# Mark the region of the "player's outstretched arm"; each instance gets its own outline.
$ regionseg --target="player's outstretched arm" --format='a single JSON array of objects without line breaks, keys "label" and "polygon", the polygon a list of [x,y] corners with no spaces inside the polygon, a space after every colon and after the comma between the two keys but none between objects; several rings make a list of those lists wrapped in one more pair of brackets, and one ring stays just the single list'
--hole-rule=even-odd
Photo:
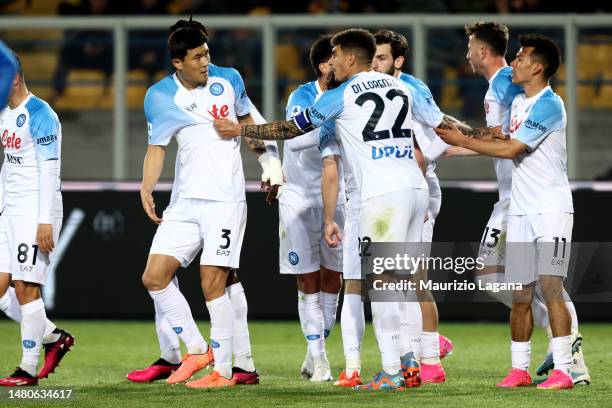
[{"label": "player's outstretched arm", "polygon": [[165,147],[158,145],[148,145],[147,151],[144,159],[143,170],[143,179],[140,192],[143,208],[148,217],[156,224],[159,224],[163,221],[156,215],[153,194],[154,189],[161,175],[163,167],[165,155]]},{"label": "player's outstretched arm", "polygon": [[445,114],[439,128],[449,129],[451,125],[455,125],[462,133],[466,135],[474,131],[471,127],[465,123],[449,115]]},{"label": "player's outstretched arm", "polygon": [[260,125],[242,125],[224,118],[215,120],[214,124],[215,128],[220,136],[224,138],[231,138],[239,136],[255,139],[266,140],[283,140],[290,139],[305,133],[295,124],[293,120],[280,121],[276,121]]},{"label": "player's outstretched arm", "polygon": [[338,156],[327,156],[322,159],[322,166],[321,185],[323,205],[324,215],[324,236],[327,243],[332,247],[337,247],[342,240],[342,236],[339,228],[335,221],[335,214],[338,200],[339,190],[339,177],[338,164],[339,160]]},{"label": "player's outstretched arm", "polygon": [[434,129],[440,138],[450,145],[462,147],[488,156],[510,159],[513,159],[526,150],[528,146],[516,139],[500,140],[495,138],[491,140],[483,140],[463,135],[453,124],[450,129],[442,129],[438,128]]}]

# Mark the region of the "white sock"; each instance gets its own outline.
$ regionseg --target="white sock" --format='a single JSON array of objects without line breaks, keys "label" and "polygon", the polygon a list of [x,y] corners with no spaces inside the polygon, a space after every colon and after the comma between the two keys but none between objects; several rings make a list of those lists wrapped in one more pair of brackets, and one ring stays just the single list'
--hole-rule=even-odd
[{"label": "white sock", "polygon": [[321,309],[324,321],[324,339],[326,339],[330,334],[336,321],[336,317],[338,305],[339,293],[329,293],[321,291],[319,294],[319,302]]},{"label": "white sock", "polygon": [[373,324],[376,337],[381,355],[382,368],[387,374],[394,375],[398,373],[401,367],[400,358],[400,349],[399,342],[400,326],[398,302],[371,302]]},{"label": "white sock", "polygon": [[179,342],[179,338],[166,318],[158,304],[154,302],[155,312],[155,325],[157,336],[159,342],[161,354],[161,358],[171,363],[176,364],[180,363],[181,359]]},{"label": "white sock", "polygon": [[21,322],[21,308],[16,296],[14,288],[9,286],[5,294],[0,299],[0,310],[5,313],[7,317],[8,317],[16,322]]},{"label": "white sock", "polygon": [[308,352],[312,358],[316,358],[325,355],[324,334],[324,320],[319,301],[319,293],[309,294],[305,294],[298,290],[298,311],[303,334],[307,340]]},{"label": "white sock", "polygon": [[189,354],[203,354],[207,352],[208,346],[197,327],[188,304],[183,295],[174,284],[170,283],[166,288],[158,291],[148,291],[156,305],[163,314],[174,331],[185,344]]},{"label": "white sock", "polygon": [[210,339],[215,361],[215,370],[222,376],[229,379],[232,378],[232,350],[233,336],[234,314],[232,305],[227,292],[218,298],[206,303],[210,316],[211,326],[210,335]]},{"label": "white sock", "polygon": [[424,363],[429,365],[440,364],[439,351],[439,332],[427,332],[423,331],[421,334],[421,361]]},{"label": "white sock", "polygon": [[411,351],[418,362],[420,356],[420,346],[422,327],[422,315],[420,305],[417,301],[411,301],[409,302],[403,302],[399,303],[400,321],[400,356],[403,356]]},{"label": "white sock", "polygon": [[228,287],[227,290],[232,306],[234,315],[233,336],[233,346],[234,366],[250,372],[255,371],[255,366],[252,358],[249,329],[247,320],[248,308],[247,300],[245,294],[242,284],[239,282]]},{"label": "white sock", "polygon": [[[479,275],[475,276],[475,280],[480,281],[479,286],[486,287],[485,284],[492,284],[506,281],[503,273],[491,273],[487,274]],[[511,291],[501,291],[497,292],[491,291],[487,291],[487,294],[495,299],[496,299],[511,309],[512,303],[512,295]]]},{"label": "white sock", "polygon": [[527,371],[530,363],[531,351],[531,345],[530,341],[524,342],[519,342],[511,341],[511,352],[512,368],[519,369]]},{"label": "white sock", "polygon": [[565,303],[569,313],[570,313],[571,319],[571,326],[572,332],[574,332],[578,330],[578,319],[576,310],[574,305],[572,301],[566,301]]},{"label": "white sock", "polygon": [[[179,337],[172,328],[158,304],[154,302],[156,331],[160,347],[161,355],[160,357],[170,363],[175,364],[179,364],[181,361],[181,355],[180,350]],[[173,284],[179,289],[178,281],[175,275],[171,282]]]},{"label": "white sock", "polygon": [[[14,287],[9,287],[4,296],[0,300],[0,310],[5,313],[7,317],[18,323],[22,322],[21,306],[18,301],[16,295]],[[46,318],[45,323],[43,341],[42,339],[43,344],[53,343],[57,341],[61,334],[59,333],[53,333],[57,326]]]},{"label": "white sock", "polygon": [[560,337],[552,338],[551,342],[553,357],[554,365],[554,369],[559,370],[565,373],[569,376],[571,376],[572,352],[571,335]]},{"label": "white sock", "polygon": [[21,327],[22,345],[23,355],[20,367],[31,375],[36,376],[36,371],[40,355],[40,349],[42,345],[42,341],[44,332],[46,317],[43,301],[41,298],[21,306],[21,312],[22,316]]},{"label": "white sock", "polygon": [[344,355],[346,360],[346,374],[349,378],[354,371],[360,372],[361,367],[360,350],[361,344],[365,329],[365,321],[363,303],[360,294],[345,294],[343,298],[343,305],[341,313],[341,331],[344,351]]}]

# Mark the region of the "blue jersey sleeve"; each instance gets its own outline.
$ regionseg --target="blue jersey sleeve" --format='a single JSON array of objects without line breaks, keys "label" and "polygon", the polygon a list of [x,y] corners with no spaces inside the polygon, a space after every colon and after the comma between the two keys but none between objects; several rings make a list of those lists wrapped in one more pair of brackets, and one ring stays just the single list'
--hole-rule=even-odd
[{"label": "blue jersey sleeve", "polygon": [[148,127],[148,143],[154,145],[168,145],[175,133],[185,127],[197,122],[175,104],[174,99],[175,94],[178,87],[174,82],[173,77],[167,77],[150,88],[145,95],[144,108],[145,115]]},{"label": "blue jersey sleeve", "polygon": [[293,92],[292,92],[288,100],[286,108],[286,120],[290,120],[295,116],[303,112],[313,104],[315,99],[316,95],[311,92],[309,92],[307,86],[301,86]]},{"label": "blue jersey sleeve", "polygon": [[412,108],[413,118],[426,127],[434,128],[439,126],[443,119],[444,115],[437,105],[429,88],[424,82],[411,76],[410,81],[406,80],[408,76],[402,76],[401,79],[407,84],[412,96]]},{"label": "blue jersey sleeve", "polygon": [[533,151],[548,135],[564,126],[564,116],[563,106],[560,98],[543,96],[532,106],[528,116],[523,122],[513,138],[518,140],[525,144]]},{"label": "blue jersey sleeve", "polygon": [[58,160],[60,153],[59,140],[60,124],[56,114],[47,103],[37,98],[33,97],[25,104],[29,114],[29,125],[37,157],[39,161]]},{"label": "blue jersey sleeve", "polygon": [[235,111],[237,116],[240,117],[248,115],[250,112],[251,102],[247,94],[243,79],[238,71],[232,68],[227,68],[229,74],[227,78],[232,85],[234,89],[235,95]]},{"label": "blue jersey sleeve", "polygon": [[322,158],[333,155],[340,155],[340,150],[337,142],[335,138],[335,122],[327,122],[320,128],[319,141],[319,147],[320,153]]},{"label": "blue jersey sleeve", "polygon": [[338,87],[324,92],[318,100],[310,107],[293,118],[296,125],[304,132],[308,132],[315,128],[321,127],[325,122],[332,121],[342,113],[344,104],[344,91],[346,84],[351,81],[347,81]]},{"label": "blue jersey sleeve", "polygon": [[17,72],[18,66],[17,62],[10,49],[9,50],[1,40],[0,43],[0,110],[4,108],[7,104],[11,86]]},{"label": "blue jersey sleeve", "polygon": [[499,103],[507,107],[511,106],[513,101],[516,96],[524,91],[520,86],[512,83],[512,67],[505,67],[495,76],[491,83],[490,87],[494,97]]}]

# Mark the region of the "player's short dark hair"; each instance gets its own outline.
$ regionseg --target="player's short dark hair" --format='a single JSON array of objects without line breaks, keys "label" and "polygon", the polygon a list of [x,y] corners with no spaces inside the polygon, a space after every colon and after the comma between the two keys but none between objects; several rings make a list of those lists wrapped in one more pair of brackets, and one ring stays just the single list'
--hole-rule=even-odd
[{"label": "player's short dark hair", "polygon": [[344,30],[334,35],[331,40],[332,47],[340,46],[343,51],[355,54],[364,65],[371,65],[376,49],[376,42],[373,34],[366,30],[353,28]]},{"label": "player's short dark hair", "polygon": [[23,78],[24,74],[21,60],[19,56],[13,49],[10,50],[17,63],[17,71],[19,75]]},{"label": "player's short dark hair", "polygon": [[506,54],[509,38],[509,32],[508,27],[503,24],[496,22],[488,22],[480,21],[469,24],[465,26],[465,32],[468,39],[472,35],[478,40],[486,43],[495,54],[502,57]]},{"label": "player's short dark hair", "polygon": [[376,45],[389,44],[391,49],[391,53],[394,60],[400,57],[406,58],[409,47],[408,42],[405,36],[396,32],[386,29],[382,29],[377,32],[374,35],[376,41]]},{"label": "player's short dark hair", "polygon": [[319,64],[323,63],[328,61],[332,53],[332,47],[331,43],[332,35],[328,34],[319,37],[312,45],[310,49],[309,57],[311,65],[317,77],[318,78],[322,76],[322,73],[319,68]]},{"label": "player's short dark hair", "polygon": [[522,47],[533,47],[531,58],[542,64],[544,68],[543,73],[546,80],[550,79],[557,71],[561,63],[561,53],[559,48],[553,40],[544,36],[533,34],[519,35],[519,41]]},{"label": "player's short dark hair", "polygon": [[208,37],[206,29],[201,23],[191,20],[180,20],[168,29],[168,48],[171,59],[177,58],[183,60],[188,50],[196,48],[201,46],[205,43],[207,43]]}]

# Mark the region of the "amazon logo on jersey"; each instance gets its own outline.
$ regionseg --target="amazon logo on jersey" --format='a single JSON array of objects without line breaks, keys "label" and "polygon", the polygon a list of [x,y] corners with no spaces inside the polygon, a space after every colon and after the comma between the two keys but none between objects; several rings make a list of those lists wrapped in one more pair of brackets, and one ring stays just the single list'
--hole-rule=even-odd
[{"label": "amazon logo on jersey", "polygon": [[50,135],[36,139],[36,142],[37,144],[46,146],[51,144],[52,143],[57,140],[57,136],[55,135]]}]

